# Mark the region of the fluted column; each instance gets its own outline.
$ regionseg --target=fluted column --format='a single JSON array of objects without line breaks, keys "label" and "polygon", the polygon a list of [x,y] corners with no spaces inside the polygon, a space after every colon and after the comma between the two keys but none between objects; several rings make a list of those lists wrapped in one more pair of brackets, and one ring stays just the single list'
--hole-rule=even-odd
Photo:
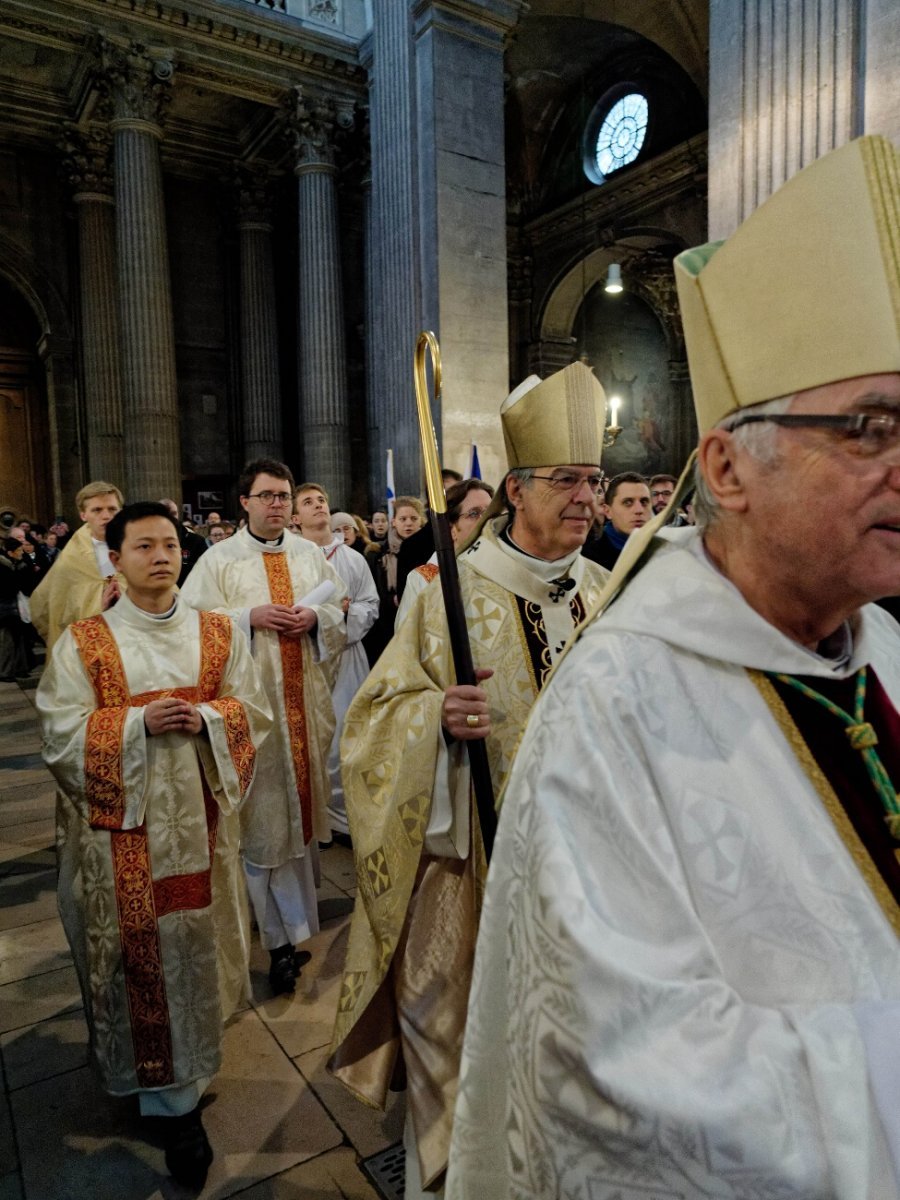
[{"label": "fluted column", "polygon": [[79,272],[81,312],[81,354],[87,451],[84,478],[103,479],[125,487],[125,468],[121,372],[117,302],[115,222],[111,166],[111,136],[104,122],[93,122],[85,132],[70,126],[63,137],[64,171],[72,188],[78,216]]},{"label": "fluted column", "polygon": [[299,309],[298,326],[300,411],[305,475],[324,485],[334,505],[346,503],[350,493],[350,449],[343,304],[333,137],[338,127],[349,128],[353,115],[347,111],[338,112],[330,99],[308,97],[300,86],[292,90],[288,125],[294,152],[298,192],[299,249]]},{"label": "fluted column", "polygon": [[280,372],[278,355],[277,310],[272,243],[271,198],[269,192],[270,178],[266,167],[256,169],[240,165],[237,178],[239,211],[238,224],[240,243],[240,311],[242,412],[245,460],[261,457],[283,458]]},{"label": "fluted column", "polygon": [[114,164],[119,292],[121,321],[127,491],[131,499],[154,499],[165,495],[181,501],[181,465],[174,334],[161,166],[159,154],[164,109],[170,97],[173,62],[159,51],[152,54],[136,44],[123,46],[106,41],[102,43],[103,79],[113,106]]},{"label": "fluted column", "polygon": [[[370,89],[370,116],[372,155],[371,246],[368,258],[371,267],[369,337],[376,352],[367,363],[367,397],[371,475],[374,481],[373,498],[378,505],[384,505],[386,449],[393,449],[397,493],[418,493],[420,486],[420,453],[413,398],[410,393],[411,364],[415,340],[422,325],[417,163],[414,105],[416,91],[408,3],[391,0],[374,0]],[[440,413],[433,414],[440,433]]]},{"label": "fluted column", "polygon": [[[712,238],[725,237],[788,178],[821,155],[864,131],[865,57],[860,51],[865,0],[794,0],[787,4],[774,4],[769,0],[710,0],[710,34],[709,231]],[[892,58],[891,79],[895,81],[895,63]]]}]

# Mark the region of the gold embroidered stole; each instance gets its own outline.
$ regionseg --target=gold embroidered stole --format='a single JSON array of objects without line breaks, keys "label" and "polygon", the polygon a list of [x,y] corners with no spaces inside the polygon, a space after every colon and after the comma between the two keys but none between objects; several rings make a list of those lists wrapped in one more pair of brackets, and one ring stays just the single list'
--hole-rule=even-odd
[{"label": "gold embroidered stole", "polygon": [[900,935],[900,907],[851,821],[832,786],[807,745],[789,711],[773,685],[763,672],[751,669],[747,672],[751,682],[755,685],[789,744],[805,774],[814,788],[837,832],[866,883],[896,934]]},{"label": "gold embroidered stole", "polygon": [[129,707],[144,707],[153,700],[173,696],[193,702],[212,702],[225,720],[229,746],[244,794],[252,778],[255,753],[242,704],[232,698],[216,701],[230,650],[232,626],[222,615],[200,612],[201,657],[199,686],[155,691],[131,695],[118,646],[102,614],[69,626],[100,706],[88,718],[84,767],[91,828],[109,830],[125,987],[129,1006],[137,1081],[141,1088],[163,1087],[174,1082],[174,1068],[158,921],[171,912],[205,908],[211,903],[211,874],[219,812],[205,779],[201,776],[208,834],[209,866],[202,871],[153,880],[146,822],[132,830],[121,830],[125,807],[122,767],[122,735]]},{"label": "gold embroidered stole", "polygon": [[[309,765],[308,736],[304,700],[303,641],[278,634],[278,638],[282,667],[284,705],[296,785],[301,811],[304,843],[309,843],[313,838],[312,793]],[[292,606],[295,602],[286,553],[263,553],[262,557],[267,577],[271,603]]]}]

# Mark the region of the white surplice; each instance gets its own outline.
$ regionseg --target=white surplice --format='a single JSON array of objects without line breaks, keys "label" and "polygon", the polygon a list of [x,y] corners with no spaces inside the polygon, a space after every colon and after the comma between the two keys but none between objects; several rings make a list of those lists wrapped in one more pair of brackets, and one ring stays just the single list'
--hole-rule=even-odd
[{"label": "white surplice", "polygon": [[350,602],[346,617],[346,646],[342,654],[332,695],[336,724],[328,758],[331,793],[328,809],[331,829],[336,832],[349,833],[341,774],[340,742],[345,714],[360,685],[369,673],[369,664],[362,640],[377,619],[379,606],[378,594],[374,579],[363,555],[344,545],[342,535],[337,533],[329,544],[321,548],[326,559],[343,579]]},{"label": "white surplice", "polygon": [[[272,630],[252,630],[252,652],[261,681],[276,716],[273,730],[259,758],[253,802],[242,824],[242,853],[247,869],[251,899],[265,948],[303,940],[318,931],[310,843],[330,838],[328,754],[335,726],[331,689],[346,635],[341,603],[346,587],[316,545],[287,532],[276,542],[261,542],[244,529],[207,550],[188,576],[180,595],[192,607],[227,613],[250,638],[250,610],[275,601],[272,580],[281,580],[287,593],[279,603],[296,604],[327,580],[335,590],[325,603],[313,605],[319,622],[314,636],[305,635],[290,647]],[[311,807],[304,822],[300,786],[307,788]],[[285,667],[285,657],[298,647],[299,661]]]},{"label": "white surplice", "polygon": [[507,786],[482,914],[447,1182],[450,1200],[775,1200],[889,1200],[900,1196],[900,956],[896,934],[747,669],[843,678],[870,662],[895,706],[900,705],[900,629],[883,611],[869,605],[853,620],[851,660],[840,666],[793,643],[762,619],[707,559],[696,530],[665,530],[659,550],[604,615],[587,627],[534,707]]},{"label": "white surplice", "polygon": [[[35,698],[42,724],[44,760],[59,782],[57,809],[60,911],[78,973],[94,1052],[106,1088],[115,1095],[148,1090],[163,1096],[208,1079],[218,1069],[222,1023],[248,993],[248,922],[238,854],[240,811],[251,784],[257,752],[271,727],[271,713],[260,688],[246,642],[229,620],[204,618],[205,640],[201,636],[201,615],[181,602],[162,620],[139,609],[124,595],[106,615],[68,627],[56,644]],[[204,722],[203,734],[145,734],[143,703],[178,689],[197,704]],[[102,621],[109,633],[91,660],[106,682],[90,672],[75,633]],[[118,680],[123,686],[114,704],[102,690]]]}]

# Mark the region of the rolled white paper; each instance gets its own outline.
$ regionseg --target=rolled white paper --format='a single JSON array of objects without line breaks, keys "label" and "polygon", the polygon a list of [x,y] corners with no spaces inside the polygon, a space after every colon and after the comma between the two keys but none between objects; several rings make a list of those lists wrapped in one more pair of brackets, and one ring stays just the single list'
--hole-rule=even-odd
[{"label": "rolled white paper", "polygon": [[295,610],[302,607],[314,607],[324,603],[332,596],[335,591],[335,585],[333,581],[329,580],[325,580],[320,583],[309,593],[294,605]]}]

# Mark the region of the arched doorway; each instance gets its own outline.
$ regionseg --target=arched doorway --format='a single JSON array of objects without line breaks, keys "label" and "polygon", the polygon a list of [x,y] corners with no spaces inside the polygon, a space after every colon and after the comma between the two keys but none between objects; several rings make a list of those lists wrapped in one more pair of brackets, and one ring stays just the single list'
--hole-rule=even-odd
[{"label": "arched doorway", "polygon": [[7,280],[0,276],[0,482],[0,504],[11,507],[17,513],[44,522],[52,517],[52,475],[45,370],[38,352],[42,331],[38,320],[25,299]]}]

